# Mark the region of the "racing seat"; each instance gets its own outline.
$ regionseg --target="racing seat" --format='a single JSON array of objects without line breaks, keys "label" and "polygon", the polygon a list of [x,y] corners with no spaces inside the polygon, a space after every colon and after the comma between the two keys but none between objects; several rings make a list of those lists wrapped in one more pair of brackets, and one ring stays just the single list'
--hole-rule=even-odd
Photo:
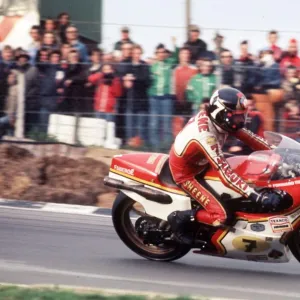
[{"label": "racing seat", "polygon": [[[179,187],[175,182],[172,175],[169,165],[169,159],[167,159],[162,168],[160,173],[158,174],[158,178],[161,183],[167,185],[172,188],[177,188]],[[195,176],[196,180],[200,183],[204,185],[203,175],[207,170],[209,167],[209,165],[207,165],[200,173]]]},{"label": "racing seat", "polygon": [[178,186],[175,182],[172,175],[169,165],[169,159],[167,159],[164,164],[161,170],[161,171],[158,176],[159,181],[163,184],[168,186],[172,188],[178,188]]}]

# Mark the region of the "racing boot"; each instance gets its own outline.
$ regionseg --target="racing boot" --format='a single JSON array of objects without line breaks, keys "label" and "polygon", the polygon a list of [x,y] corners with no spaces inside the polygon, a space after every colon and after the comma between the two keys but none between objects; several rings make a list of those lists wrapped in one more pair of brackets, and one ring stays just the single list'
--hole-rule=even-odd
[{"label": "racing boot", "polygon": [[190,245],[194,244],[194,239],[186,230],[186,225],[191,222],[195,221],[195,215],[196,211],[194,210],[187,210],[185,211],[176,211],[171,213],[167,218],[170,225],[171,229],[172,230],[174,239],[181,244]]}]

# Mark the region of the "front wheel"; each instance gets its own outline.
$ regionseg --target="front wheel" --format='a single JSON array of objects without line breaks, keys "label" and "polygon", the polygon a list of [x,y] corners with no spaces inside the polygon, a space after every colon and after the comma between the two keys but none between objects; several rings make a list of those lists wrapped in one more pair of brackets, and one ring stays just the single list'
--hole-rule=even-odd
[{"label": "front wheel", "polygon": [[296,259],[300,262],[300,230],[296,230],[289,239],[288,244],[289,247],[292,253]]},{"label": "front wheel", "polygon": [[171,261],[179,259],[186,255],[190,251],[190,247],[183,245],[178,244],[168,245],[163,244],[158,246],[151,244],[145,244],[144,240],[138,235],[135,227],[132,222],[131,213],[133,211],[137,211],[134,206],[139,204],[121,192],[120,192],[115,201],[112,210],[112,218],[115,230],[120,238],[125,244],[126,246],[139,255],[145,258],[150,260],[161,261]]}]

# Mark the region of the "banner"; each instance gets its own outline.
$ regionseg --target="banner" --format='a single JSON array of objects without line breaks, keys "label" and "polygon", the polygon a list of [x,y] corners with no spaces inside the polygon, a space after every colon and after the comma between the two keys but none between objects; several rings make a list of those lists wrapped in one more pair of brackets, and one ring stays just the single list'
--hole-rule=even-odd
[{"label": "banner", "polygon": [[39,6],[38,0],[0,0],[0,44],[1,50],[5,45],[9,45],[14,48],[21,47],[26,50],[31,41],[30,34],[29,35],[30,30],[33,25],[38,25],[40,19],[38,10]]}]

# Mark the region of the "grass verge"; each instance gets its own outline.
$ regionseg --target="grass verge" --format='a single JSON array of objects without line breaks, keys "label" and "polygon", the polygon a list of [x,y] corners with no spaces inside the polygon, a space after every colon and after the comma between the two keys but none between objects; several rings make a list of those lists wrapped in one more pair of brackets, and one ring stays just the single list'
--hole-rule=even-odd
[{"label": "grass verge", "polygon": [[190,300],[193,298],[183,297],[172,297],[156,295],[146,294],[140,295],[136,295],[132,293],[110,293],[86,289],[71,289],[55,287],[51,288],[43,287],[22,287],[18,286],[0,285],[0,299],[3,300],[147,300],[149,299],[166,300],[170,299],[175,300]]}]

